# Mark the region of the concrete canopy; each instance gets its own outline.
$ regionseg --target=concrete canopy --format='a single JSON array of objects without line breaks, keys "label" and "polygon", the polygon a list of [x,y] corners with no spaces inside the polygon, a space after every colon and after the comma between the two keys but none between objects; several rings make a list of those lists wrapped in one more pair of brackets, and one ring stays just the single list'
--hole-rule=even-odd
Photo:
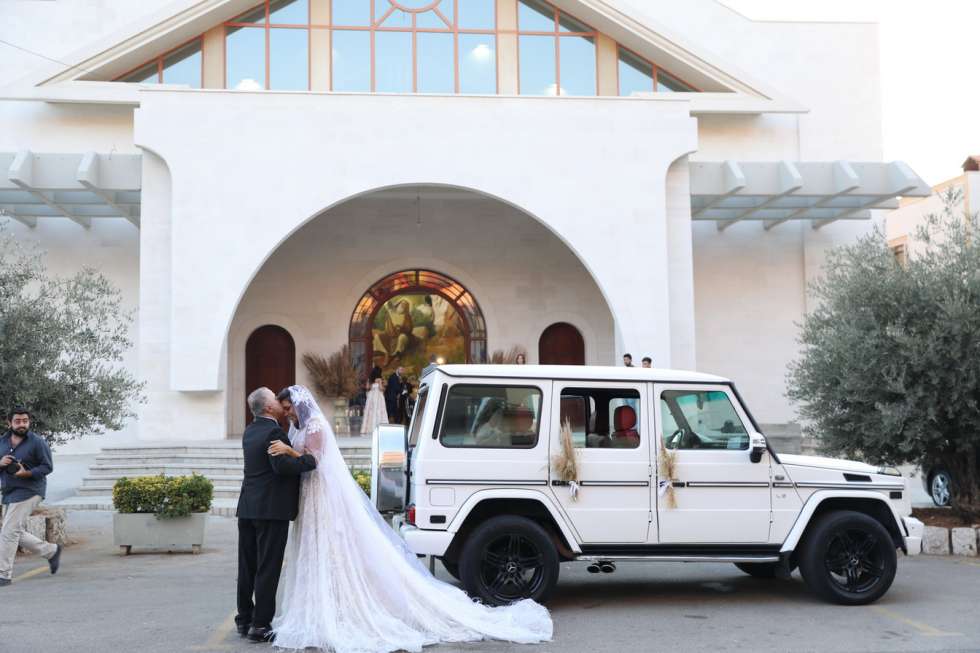
[{"label": "concrete canopy", "polygon": [[928,197],[932,190],[910,167],[901,162],[882,163],[870,162],[744,162],[691,162],[691,207],[693,220],[708,220],[717,222],[720,231],[743,220],[763,221],[766,231],[788,220],[811,220],[813,228],[817,229],[836,220],[857,220],[870,218],[870,210],[896,208],[900,197]]},{"label": "concrete canopy", "polygon": [[99,154],[94,152],[71,154],[49,153],[37,154],[25,150],[15,153],[0,153],[0,200],[0,215],[12,218],[30,227],[34,227],[38,217],[64,217],[87,229],[93,218],[124,218],[135,226],[139,226],[141,192],[141,155]]}]

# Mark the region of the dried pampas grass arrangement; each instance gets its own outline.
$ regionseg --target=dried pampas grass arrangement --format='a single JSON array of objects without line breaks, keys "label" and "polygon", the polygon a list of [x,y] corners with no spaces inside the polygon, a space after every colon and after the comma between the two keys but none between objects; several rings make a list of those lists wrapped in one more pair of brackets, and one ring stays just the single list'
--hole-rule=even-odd
[{"label": "dried pampas grass arrangement", "polygon": [[527,354],[526,349],[518,345],[515,345],[505,352],[504,350],[500,349],[493,351],[490,357],[490,364],[516,364],[518,356],[523,355],[526,362],[527,358]]},{"label": "dried pampas grass arrangement", "polygon": [[310,376],[315,391],[322,398],[353,397],[358,391],[358,373],[351,362],[349,346],[345,344],[341,349],[328,357],[309,353],[304,354],[302,360]]},{"label": "dried pampas grass arrangement", "polygon": [[562,425],[560,433],[560,452],[553,457],[552,462],[556,476],[560,481],[568,483],[573,500],[577,500],[578,488],[578,481],[577,454],[574,446],[570,422],[567,418]]},{"label": "dried pampas grass arrangement", "polygon": [[658,482],[658,496],[665,499],[665,506],[670,509],[676,509],[677,505],[673,484],[676,474],[676,451],[668,450],[661,439],[659,454],[659,472],[660,478]]}]

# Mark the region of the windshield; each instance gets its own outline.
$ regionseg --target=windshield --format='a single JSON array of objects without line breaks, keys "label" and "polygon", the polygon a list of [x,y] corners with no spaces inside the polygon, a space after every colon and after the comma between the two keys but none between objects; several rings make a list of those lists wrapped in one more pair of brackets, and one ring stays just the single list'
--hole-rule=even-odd
[{"label": "windshield", "polygon": [[417,444],[428,396],[429,386],[423,385],[418,392],[418,398],[409,431],[409,447],[413,447]]}]

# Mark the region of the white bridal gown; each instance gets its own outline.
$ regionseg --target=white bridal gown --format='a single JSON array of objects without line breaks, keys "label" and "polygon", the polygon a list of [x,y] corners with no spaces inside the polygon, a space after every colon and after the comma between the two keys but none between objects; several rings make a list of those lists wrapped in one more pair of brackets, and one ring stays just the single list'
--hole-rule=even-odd
[{"label": "white bridal gown", "polygon": [[372,434],[375,428],[380,424],[388,424],[387,410],[383,393],[382,393],[380,381],[375,381],[368,392],[366,398],[362,421],[361,430],[361,434]]},{"label": "white bridal gown", "polygon": [[281,587],[281,609],[273,623],[276,647],[288,649],[312,648],[340,653],[386,653],[399,650],[420,651],[423,646],[444,642],[459,642],[489,639],[531,644],[552,639],[553,625],[547,609],[532,600],[523,600],[509,606],[493,608],[472,601],[462,590],[434,578],[383,519],[350,475],[331,429],[308,390],[298,385],[289,388],[300,426],[292,447],[310,451],[318,460],[318,469],[302,476],[298,519],[293,523]]}]

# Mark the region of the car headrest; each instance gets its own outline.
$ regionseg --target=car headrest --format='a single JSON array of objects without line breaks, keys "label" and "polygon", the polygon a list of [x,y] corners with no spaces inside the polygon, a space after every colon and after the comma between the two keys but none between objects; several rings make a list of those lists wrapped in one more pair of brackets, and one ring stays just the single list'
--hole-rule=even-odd
[{"label": "car headrest", "polygon": [[614,416],[614,431],[627,431],[632,429],[636,426],[637,418],[635,410],[630,406],[620,406],[615,409]]}]

